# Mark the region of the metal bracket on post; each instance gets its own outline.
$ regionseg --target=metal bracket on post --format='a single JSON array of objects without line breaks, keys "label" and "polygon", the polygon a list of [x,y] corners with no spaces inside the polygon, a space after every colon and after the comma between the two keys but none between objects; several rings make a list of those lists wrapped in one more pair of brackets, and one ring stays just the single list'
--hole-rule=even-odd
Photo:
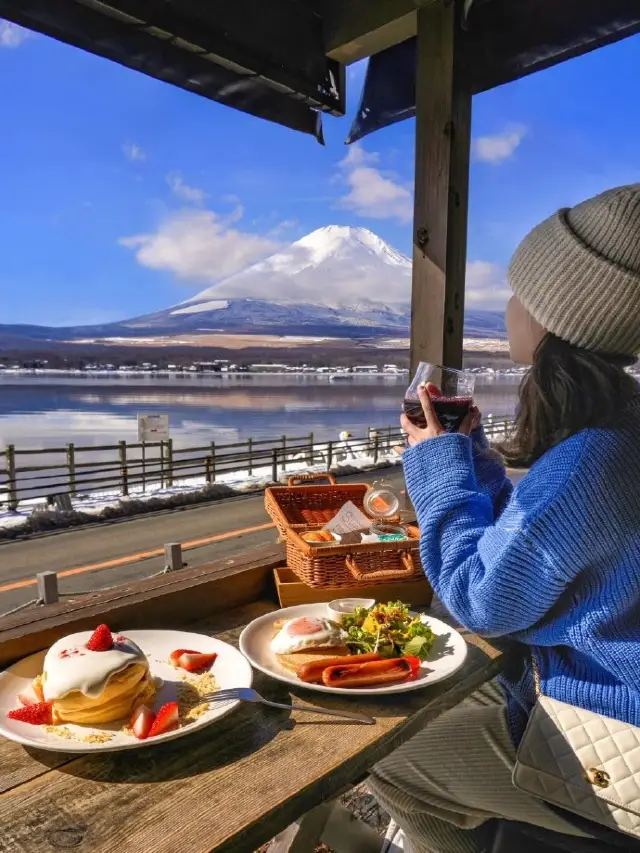
[{"label": "metal bracket on post", "polygon": [[46,605],[58,603],[59,597],[57,573],[52,571],[38,573],[36,577],[37,583],[38,597],[40,602]]},{"label": "metal bracket on post", "polygon": [[165,572],[168,572],[178,570],[184,567],[181,543],[168,543],[164,545],[165,555]]}]

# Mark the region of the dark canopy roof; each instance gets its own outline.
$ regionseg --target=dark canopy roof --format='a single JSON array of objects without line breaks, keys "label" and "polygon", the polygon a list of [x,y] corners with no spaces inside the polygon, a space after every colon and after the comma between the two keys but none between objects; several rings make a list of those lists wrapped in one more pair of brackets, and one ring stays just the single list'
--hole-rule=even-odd
[{"label": "dark canopy roof", "polygon": [[[417,9],[439,0],[216,0],[0,0],[0,17],[74,45],[216,101],[321,138],[320,112],[343,115],[345,98],[343,65],[374,53],[364,102],[372,121],[354,129],[353,138],[412,114],[415,106],[414,76]],[[468,30],[469,65],[474,93],[488,89],[640,31],[640,0],[464,0]]]}]

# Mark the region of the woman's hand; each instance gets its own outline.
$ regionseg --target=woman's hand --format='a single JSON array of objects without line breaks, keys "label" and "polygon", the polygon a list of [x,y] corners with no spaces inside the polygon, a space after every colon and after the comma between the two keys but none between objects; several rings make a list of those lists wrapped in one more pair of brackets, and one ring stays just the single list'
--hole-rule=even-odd
[{"label": "woman's hand", "polygon": [[[400,420],[402,429],[407,433],[407,443],[411,447],[426,440],[438,437],[446,433],[435,411],[431,397],[425,385],[421,385],[418,389],[419,396],[426,422],[426,429],[417,426],[403,413]],[[478,407],[472,406],[460,425],[458,432],[469,436],[480,424],[481,416]],[[437,392],[439,390],[434,386],[430,386]]]}]

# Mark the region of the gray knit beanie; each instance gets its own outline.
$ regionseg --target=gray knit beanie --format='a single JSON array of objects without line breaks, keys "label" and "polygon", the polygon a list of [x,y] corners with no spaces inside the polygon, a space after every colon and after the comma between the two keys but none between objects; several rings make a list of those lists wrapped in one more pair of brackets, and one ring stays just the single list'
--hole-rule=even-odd
[{"label": "gray knit beanie", "polygon": [[509,265],[508,276],[511,288],[531,316],[548,331],[577,346],[603,353],[622,355],[637,355],[640,351],[640,183],[609,190],[570,209],[562,209],[535,228],[519,245]]}]

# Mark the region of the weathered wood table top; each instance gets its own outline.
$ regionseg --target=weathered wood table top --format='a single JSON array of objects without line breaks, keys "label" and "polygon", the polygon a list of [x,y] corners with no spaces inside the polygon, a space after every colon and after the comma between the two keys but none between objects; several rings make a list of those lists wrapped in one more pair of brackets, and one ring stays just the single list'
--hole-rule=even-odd
[{"label": "weathered wood table top", "polygon": [[[293,695],[318,706],[363,710],[378,719],[374,727],[247,705],[207,728],[171,743],[124,752],[80,757],[28,749],[0,738],[0,852],[8,853],[54,853],[68,849],[81,853],[249,853],[320,803],[337,795],[347,785],[359,781],[373,764],[445,710],[453,706],[501,669],[500,652],[473,634],[465,634],[470,646],[464,668],[450,679],[420,691],[384,697],[371,701],[356,696],[348,700],[288,687],[257,673],[254,686],[267,697],[286,702]],[[191,624],[190,628],[235,643],[241,630],[251,619],[277,608],[264,600]]]}]

